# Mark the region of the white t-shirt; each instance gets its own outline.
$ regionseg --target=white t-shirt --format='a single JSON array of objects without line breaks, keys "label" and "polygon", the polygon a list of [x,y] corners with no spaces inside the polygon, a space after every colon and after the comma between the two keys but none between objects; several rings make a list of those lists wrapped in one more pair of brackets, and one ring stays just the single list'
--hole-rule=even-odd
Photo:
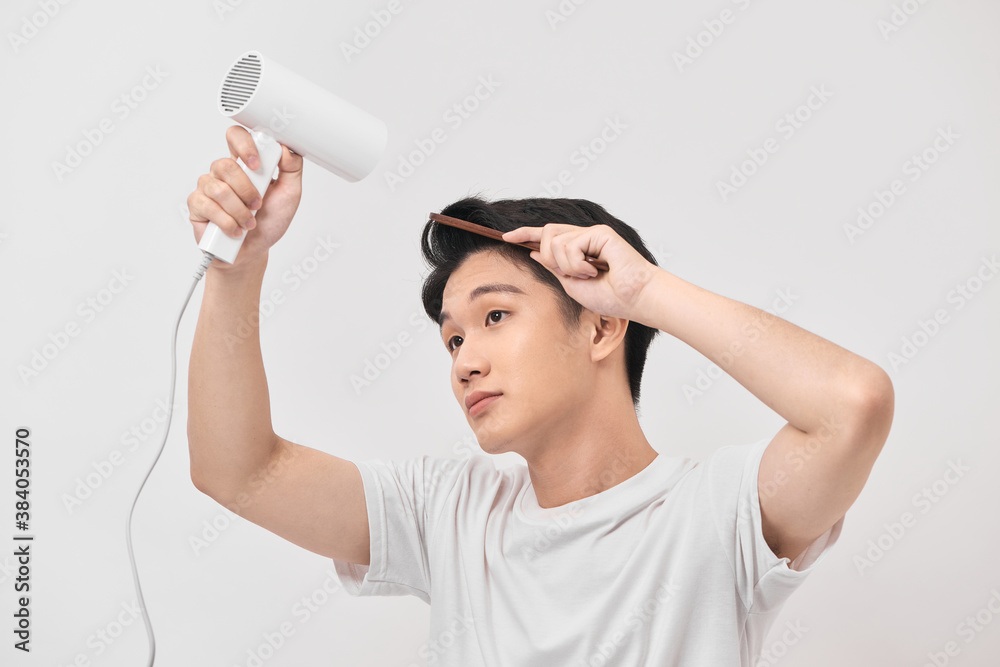
[{"label": "white t-shirt", "polygon": [[350,595],[415,595],[431,605],[429,642],[418,652],[429,667],[590,667],[599,665],[749,667],[756,663],[776,613],[839,538],[843,517],[793,561],[775,556],[763,538],[756,474],[769,438],[747,445],[721,447],[703,463],[660,454],[640,473],[604,491],[555,508],[540,508],[524,464],[498,470],[488,454],[459,458],[426,456],[386,462],[376,459],[356,463],[362,475],[369,517],[371,561],[368,566],[334,560],[335,570]]}]

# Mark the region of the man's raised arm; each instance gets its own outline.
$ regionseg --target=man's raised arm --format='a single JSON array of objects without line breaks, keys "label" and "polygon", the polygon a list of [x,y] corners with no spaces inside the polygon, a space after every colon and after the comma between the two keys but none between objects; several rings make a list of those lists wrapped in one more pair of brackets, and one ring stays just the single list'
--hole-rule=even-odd
[{"label": "man's raised arm", "polygon": [[894,392],[890,378],[880,366],[768,312],[705,290],[660,269],[643,292],[642,322],[681,339],[703,354],[786,420],[763,454],[757,481],[765,539],[776,555],[793,559],[844,516],[861,491],[889,433],[894,409]]},{"label": "man's raised arm", "polygon": [[[256,150],[247,130],[235,125],[226,132],[232,158],[216,160],[187,200],[197,241],[210,220],[232,237],[244,229],[248,235],[233,265],[214,260],[206,273],[204,294],[190,357],[188,434],[192,480],[197,488],[241,516],[309,550],[328,557],[361,564],[369,564],[369,534],[362,478],[354,463],[311,448],[292,443],[274,434],[271,422],[268,389],[259,341],[259,299],[270,247],[285,233],[297,208],[301,192],[302,158],[283,147],[278,180],[271,184],[262,203],[249,179],[233,158],[238,156],[255,169]],[[250,209],[259,209],[255,220]]]}]

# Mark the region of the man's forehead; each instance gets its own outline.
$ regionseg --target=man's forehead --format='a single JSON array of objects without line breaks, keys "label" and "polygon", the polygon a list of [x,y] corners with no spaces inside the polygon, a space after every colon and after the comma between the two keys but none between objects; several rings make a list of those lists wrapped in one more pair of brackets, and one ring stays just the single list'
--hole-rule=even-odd
[{"label": "man's forehead", "polygon": [[517,286],[525,292],[529,292],[525,272],[522,267],[505,257],[493,252],[481,251],[466,258],[449,276],[442,293],[442,306],[455,299],[467,299],[471,292],[479,286],[488,283],[502,283]]},{"label": "man's forehead", "polygon": [[461,301],[471,303],[483,295],[494,293],[513,295],[529,296],[531,291],[523,271],[512,263],[496,257],[487,257],[490,253],[482,253],[467,260],[450,276],[442,295],[442,310],[438,320],[439,327],[451,316],[447,311],[448,303],[457,304]]}]

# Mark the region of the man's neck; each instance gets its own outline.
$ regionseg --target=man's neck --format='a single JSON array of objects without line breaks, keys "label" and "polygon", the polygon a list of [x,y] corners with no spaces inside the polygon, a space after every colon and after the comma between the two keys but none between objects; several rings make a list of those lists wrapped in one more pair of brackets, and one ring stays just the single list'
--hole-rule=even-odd
[{"label": "man's neck", "polygon": [[538,505],[543,508],[553,508],[596,494],[619,484],[645,469],[657,457],[657,452],[651,447],[641,430],[633,412],[631,420],[626,419],[626,424],[605,421],[600,432],[588,431],[584,438],[561,438],[557,446],[548,446],[537,456],[525,457]]}]

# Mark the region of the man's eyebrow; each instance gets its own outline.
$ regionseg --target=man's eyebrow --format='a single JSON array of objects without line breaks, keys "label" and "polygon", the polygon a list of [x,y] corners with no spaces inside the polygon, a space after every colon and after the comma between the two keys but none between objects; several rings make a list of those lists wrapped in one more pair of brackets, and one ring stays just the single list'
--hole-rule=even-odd
[{"label": "man's eyebrow", "polygon": [[[481,296],[488,293],[505,293],[525,295],[527,293],[517,286],[505,283],[488,283],[476,287],[470,294],[468,300],[470,304],[476,299]],[[451,318],[450,314],[442,310],[439,316],[438,321],[439,327],[443,330],[443,324]]]}]

